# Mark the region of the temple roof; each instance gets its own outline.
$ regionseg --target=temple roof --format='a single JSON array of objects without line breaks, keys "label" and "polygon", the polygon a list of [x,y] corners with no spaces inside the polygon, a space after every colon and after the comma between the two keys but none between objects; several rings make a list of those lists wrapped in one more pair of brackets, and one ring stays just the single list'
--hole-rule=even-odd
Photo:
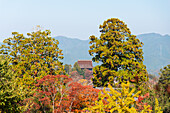
[{"label": "temple roof", "polygon": [[93,68],[92,61],[90,60],[78,60],[78,66],[79,64],[80,68],[85,68],[83,69],[87,68],[85,69],[92,68]]}]

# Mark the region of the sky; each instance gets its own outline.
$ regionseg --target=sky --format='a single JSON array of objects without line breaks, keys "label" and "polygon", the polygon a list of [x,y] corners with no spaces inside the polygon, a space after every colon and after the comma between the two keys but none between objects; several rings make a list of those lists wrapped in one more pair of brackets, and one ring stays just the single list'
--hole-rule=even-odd
[{"label": "sky", "polygon": [[26,36],[26,33],[34,31],[35,26],[40,25],[43,30],[49,29],[52,32],[51,37],[58,36],[65,36],[71,38],[76,38],[86,40],[92,35],[99,37],[100,35],[99,29],[99,25],[103,23],[106,20],[110,18],[118,18],[126,23],[131,30],[132,34],[137,35],[145,33],[158,33],[162,35],[166,35],[166,34],[170,35],[170,0],[0,0],[0,43],[6,38],[12,37],[11,32],[17,32],[22,33]]}]

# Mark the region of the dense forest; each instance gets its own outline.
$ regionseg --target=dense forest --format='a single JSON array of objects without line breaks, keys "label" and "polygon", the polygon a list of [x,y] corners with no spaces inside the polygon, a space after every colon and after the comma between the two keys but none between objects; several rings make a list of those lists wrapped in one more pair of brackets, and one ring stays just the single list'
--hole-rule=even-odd
[{"label": "dense forest", "polygon": [[[5,113],[9,113],[13,112],[17,113],[32,113],[36,112],[41,113],[76,113],[80,112],[101,113],[166,113],[170,113],[170,104],[169,100],[170,92],[170,64],[160,69],[159,77],[153,74],[148,73],[147,67],[144,63],[144,55],[146,50],[142,48],[144,44],[141,38],[143,35],[138,38],[132,34],[130,30],[124,22],[116,18],[112,18],[103,22],[103,24],[99,26],[100,34],[100,38],[93,35],[89,37],[89,47],[88,52],[92,61],[100,64],[95,66],[92,70],[85,69],[81,69],[76,61],[73,66],[66,62],[63,65],[63,52],[59,45],[60,41],[57,40],[51,37],[51,30],[46,30],[44,31],[37,28],[37,30],[31,33],[27,33],[27,37],[17,32],[12,32],[12,37],[5,39],[0,47],[0,112]],[[167,48],[164,52],[169,52]]]}]

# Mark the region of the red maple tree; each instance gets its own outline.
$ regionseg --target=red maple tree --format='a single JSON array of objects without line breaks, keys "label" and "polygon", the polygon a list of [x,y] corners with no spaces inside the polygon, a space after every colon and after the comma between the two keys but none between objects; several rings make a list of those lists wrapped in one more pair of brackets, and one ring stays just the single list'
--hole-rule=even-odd
[{"label": "red maple tree", "polygon": [[54,113],[69,112],[81,112],[83,108],[85,108],[94,104],[95,100],[97,100],[98,96],[98,92],[101,90],[96,89],[91,86],[84,86],[77,82],[73,82],[73,80],[66,75],[49,75],[45,76],[41,79],[36,81],[38,82],[35,84],[36,90],[32,98],[28,98],[24,101],[28,104],[29,102],[29,104],[28,108],[26,112],[50,112]]}]

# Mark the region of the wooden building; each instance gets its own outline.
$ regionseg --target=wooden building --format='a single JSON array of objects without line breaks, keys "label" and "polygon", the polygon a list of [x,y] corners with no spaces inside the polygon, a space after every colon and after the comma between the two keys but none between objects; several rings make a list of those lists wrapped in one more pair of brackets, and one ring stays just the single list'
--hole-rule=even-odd
[{"label": "wooden building", "polygon": [[78,60],[78,64],[81,69],[85,69],[92,70],[93,69],[92,60]]}]

